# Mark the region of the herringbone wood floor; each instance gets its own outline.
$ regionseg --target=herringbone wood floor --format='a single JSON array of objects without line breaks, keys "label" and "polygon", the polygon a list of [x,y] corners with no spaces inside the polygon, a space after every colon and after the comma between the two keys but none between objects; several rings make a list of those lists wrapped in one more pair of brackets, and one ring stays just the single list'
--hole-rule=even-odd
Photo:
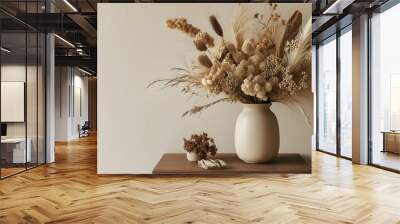
[{"label": "herringbone wood floor", "polygon": [[316,152],[313,155],[313,175],[247,175],[231,177],[163,177],[113,176],[96,176],[96,139],[92,137],[80,141],[57,145],[57,163],[40,167],[10,178],[0,181],[0,223],[152,223],[361,223],[381,224],[400,223],[400,175],[367,166],[352,165],[350,161],[336,158],[332,156]]}]

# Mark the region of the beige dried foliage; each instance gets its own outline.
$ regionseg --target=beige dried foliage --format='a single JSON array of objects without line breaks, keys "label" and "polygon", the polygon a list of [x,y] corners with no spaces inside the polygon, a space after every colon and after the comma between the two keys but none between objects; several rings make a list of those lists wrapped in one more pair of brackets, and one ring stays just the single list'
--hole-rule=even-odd
[{"label": "beige dried foliage", "polygon": [[297,10],[288,18],[284,18],[277,12],[278,4],[270,4],[267,10],[262,10],[255,12],[246,7],[242,7],[232,26],[235,40],[224,40],[224,33],[221,25],[215,16],[211,15],[209,20],[216,34],[222,39],[215,48],[211,49],[215,45],[213,37],[190,24],[183,18],[167,20],[167,27],[179,30],[193,38],[193,42],[198,50],[202,52],[188,69],[174,69],[179,73],[175,78],[157,80],[149,85],[161,82],[164,87],[182,87],[182,92],[191,95],[212,97],[219,96],[223,97],[206,104],[195,106],[183,114],[183,116],[196,114],[221,102],[236,102],[257,104],[262,103],[280,102],[285,104],[296,103],[296,97],[310,93],[311,81],[311,21],[304,25],[302,24],[303,16],[301,12]]},{"label": "beige dried foliage", "polygon": [[197,28],[187,22],[186,18],[177,18],[173,19],[170,19],[166,21],[166,24],[168,28],[172,29],[176,29],[192,37],[193,39],[196,35],[196,34],[200,32],[200,29]]},{"label": "beige dried foliage", "polygon": [[287,23],[285,27],[286,27],[280,44],[279,53],[278,51],[279,56],[282,56],[283,54],[284,48],[286,43],[294,39],[298,34],[301,27],[302,21],[302,13],[297,10],[296,10],[290,18]]},{"label": "beige dried foliage", "polygon": [[195,37],[194,39],[194,43],[197,45],[198,44],[206,45],[206,46],[211,48],[214,47],[214,41],[213,37],[212,37],[206,32],[198,32]]},{"label": "beige dried foliage", "polygon": [[243,43],[245,39],[245,34],[247,31],[247,26],[249,22],[251,19],[251,14],[250,14],[248,9],[244,7],[242,7],[239,12],[239,13],[238,17],[237,15],[232,26],[233,32],[235,37],[237,48],[237,49],[241,49]]}]

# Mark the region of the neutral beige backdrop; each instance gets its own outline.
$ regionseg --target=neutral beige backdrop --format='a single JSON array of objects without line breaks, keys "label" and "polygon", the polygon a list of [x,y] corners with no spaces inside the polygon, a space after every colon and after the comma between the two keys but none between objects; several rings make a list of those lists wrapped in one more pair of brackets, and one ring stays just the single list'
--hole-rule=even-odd
[{"label": "neutral beige backdrop", "polygon": [[[231,25],[239,9],[239,4],[190,4],[119,4],[103,3],[98,6],[98,174],[146,174],[151,172],[164,152],[182,152],[183,137],[187,137],[194,133],[205,131],[215,138],[219,152],[234,152],[234,127],[236,118],[241,109],[241,104],[220,104],[200,114],[191,117],[181,118],[181,114],[193,105],[208,102],[213,99],[188,98],[177,89],[145,88],[152,80],[175,76],[170,67],[183,67],[192,60],[197,53],[190,38],[179,32],[165,28],[165,19],[185,16],[191,23],[215,36],[208,21],[208,16],[214,14],[222,24],[226,38],[233,40]],[[281,152],[297,152],[310,161],[312,131],[306,124],[301,113],[279,104],[273,104],[272,109],[277,115],[281,132]],[[311,23],[311,4],[280,4],[279,9],[287,19],[296,9],[303,11],[304,23]],[[307,112],[312,118],[312,98],[302,100]],[[261,3],[242,4],[258,10],[265,10],[267,4]]]}]

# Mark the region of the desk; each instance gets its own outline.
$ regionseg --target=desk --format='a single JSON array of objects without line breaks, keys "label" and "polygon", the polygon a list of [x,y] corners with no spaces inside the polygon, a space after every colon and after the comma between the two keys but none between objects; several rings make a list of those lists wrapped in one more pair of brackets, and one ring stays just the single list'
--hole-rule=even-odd
[{"label": "desk", "polygon": [[384,131],[383,133],[382,131],[383,137],[383,148],[382,152],[390,152],[398,154],[400,154],[400,132],[398,131]]},{"label": "desk", "polygon": [[[31,148],[32,142],[30,138],[27,139],[23,138],[7,138],[5,139],[1,139],[2,150],[1,154],[3,159],[8,163],[12,163],[16,164],[21,163],[31,162],[32,155],[31,152]],[[25,140],[26,140],[28,144],[27,143],[26,152],[25,149]]]}]

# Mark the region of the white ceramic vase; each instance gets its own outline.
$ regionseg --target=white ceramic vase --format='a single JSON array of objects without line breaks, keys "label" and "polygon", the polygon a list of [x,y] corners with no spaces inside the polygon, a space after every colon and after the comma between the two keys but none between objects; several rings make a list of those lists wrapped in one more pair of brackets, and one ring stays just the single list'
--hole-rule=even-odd
[{"label": "white ceramic vase", "polygon": [[271,161],[278,155],[280,142],[279,127],[276,117],[270,109],[271,104],[243,104],[243,109],[236,120],[235,135],[235,147],[237,156],[246,163],[263,163]]},{"label": "white ceramic vase", "polygon": [[195,152],[187,152],[187,160],[193,162],[198,161],[199,159],[199,155]]}]

